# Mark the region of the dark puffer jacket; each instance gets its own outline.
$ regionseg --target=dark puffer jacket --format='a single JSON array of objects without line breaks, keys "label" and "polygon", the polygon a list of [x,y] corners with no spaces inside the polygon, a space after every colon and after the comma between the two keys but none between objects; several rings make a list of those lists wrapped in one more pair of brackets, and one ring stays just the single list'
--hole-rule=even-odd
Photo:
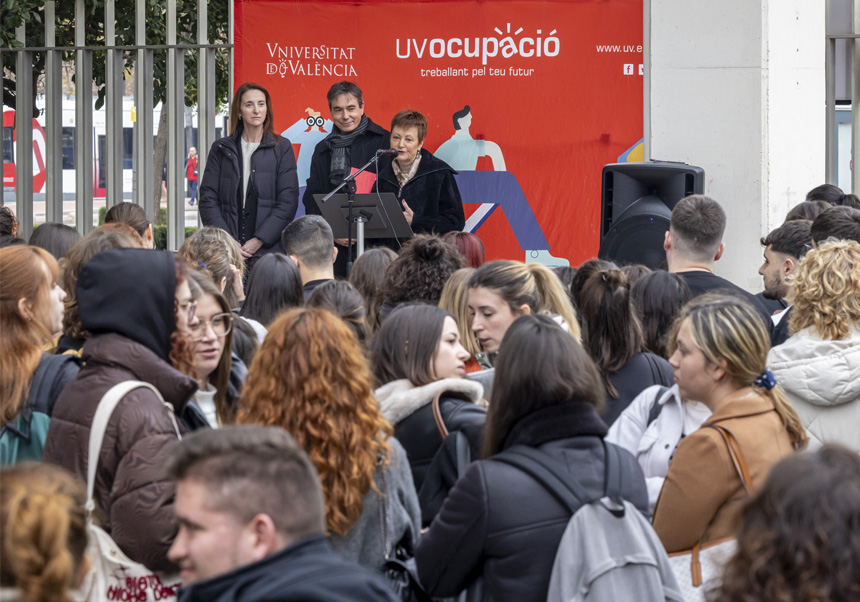
[{"label": "dark puffer jacket", "polygon": [[255,237],[264,243],[254,257],[265,253],[283,252],[280,241],[282,232],[295,216],[298,206],[298,183],[295,153],[289,140],[280,136],[276,139],[270,132],[265,132],[259,146],[251,157],[251,174],[248,185],[247,197],[243,205],[240,193],[243,181],[241,142],[243,128],[240,126],[233,135],[222,138],[214,142],[208,156],[199,192],[199,210],[203,225],[222,228],[242,244]]},{"label": "dark puffer jacket", "polygon": [[[83,324],[94,336],[84,344],[82,356],[85,366],[61,394],[54,408],[43,457],[44,461],[60,465],[86,483],[90,429],[99,401],[113,385],[129,380],[140,380],[153,384],[179,415],[197,386],[193,379],[178,372],[168,362],[171,335],[174,330],[175,261],[169,252],[122,249],[99,253],[84,268],[78,281],[77,297]],[[153,570],[176,570],[165,557],[177,530],[173,508],[175,485],[165,478],[162,469],[165,456],[177,437],[167,410],[149,389],[135,389],[121,400],[108,423],[96,473],[95,499],[103,520],[103,525],[125,554]]]},{"label": "dark puffer jacket", "polygon": [[375,602],[395,602],[396,598],[380,574],[368,570],[334,552],[322,535],[307,537],[283,550],[251,564],[237,568],[225,574],[184,587],[180,591],[178,599],[182,602],[348,602],[354,601]]},{"label": "dark puffer jacket", "polygon": [[460,378],[446,378],[417,388],[405,379],[393,381],[376,390],[375,394],[385,417],[395,426],[395,437],[401,442],[408,456],[416,491],[420,491],[428,469],[436,453],[442,445],[443,438],[438,428],[433,414],[432,403],[437,394],[442,393],[439,406],[442,419],[449,433],[460,430],[467,425],[482,425],[486,418],[486,409],[476,404],[482,399],[483,389],[479,383]]},{"label": "dark puffer jacket", "polygon": [[414,214],[411,228],[416,233],[429,233],[442,234],[452,231],[461,231],[465,224],[464,212],[460,193],[454,176],[457,172],[446,163],[422,147],[420,151],[421,159],[416,173],[401,189],[392,167],[393,157],[386,156],[380,162],[378,186],[380,192],[393,192],[400,201],[405,200]]},{"label": "dark puffer jacket", "polygon": [[[535,602],[546,600],[550,576],[557,548],[571,515],[545,488],[527,474],[512,466],[490,459],[473,462],[452,490],[429,530],[419,542],[416,552],[418,571],[422,582],[433,597],[454,596],[482,575],[487,599],[498,601]],[[605,469],[603,439],[608,429],[588,404],[574,403],[541,409],[526,416],[512,428],[505,441],[505,448],[520,444],[538,448],[562,463],[589,494],[603,495]],[[649,508],[645,481],[637,462],[629,453],[623,452],[623,461],[637,482],[631,484],[634,499],[629,500],[644,513]]]}]

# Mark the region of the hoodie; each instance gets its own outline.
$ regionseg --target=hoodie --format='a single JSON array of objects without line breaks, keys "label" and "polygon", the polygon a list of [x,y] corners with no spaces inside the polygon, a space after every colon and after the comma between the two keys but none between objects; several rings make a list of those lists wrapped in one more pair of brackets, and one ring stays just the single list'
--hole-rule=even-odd
[{"label": "hoodie", "polygon": [[[96,410],[104,394],[114,385],[133,379],[151,383],[179,416],[197,387],[195,380],[177,371],[169,362],[170,336],[175,328],[175,263],[171,253],[136,249],[102,251],[84,266],[76,286],[82,325],[93,334],[81,350],[84,367],[56,399],[42,460],[62,466],[84,483],[87,478],[89,436]],[[120,401],[108,422],[96,470],[94,497],[102,525],[126,556],[154,571],[177,570],[165,557],[177,530],[173,508],[176,487],[162,472],[167,453],[178,438],[169,410],[153,391],[139,388],[131,391]]]},{"label": "hoodie", "polygon": [[165,361],[169,361],[170,347],[170,337],[175,329],[175,291],[176,287],[175,260],[171,252],[139,249],[116,249],[100,252],[84,265],[77,282],[76,294],[83,327],[94,335],[109,332],[120,334],[147,347]]}]

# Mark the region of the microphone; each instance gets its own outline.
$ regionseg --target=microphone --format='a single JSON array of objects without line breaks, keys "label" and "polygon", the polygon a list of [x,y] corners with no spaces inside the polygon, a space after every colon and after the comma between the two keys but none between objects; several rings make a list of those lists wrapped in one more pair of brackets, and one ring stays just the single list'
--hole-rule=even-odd
[{"label": "microphone", "polygon": [[375,152],[379,155],[390,155],[395,156],[399,154],[399,151],[398,151],[394,149],[380,149]]}]

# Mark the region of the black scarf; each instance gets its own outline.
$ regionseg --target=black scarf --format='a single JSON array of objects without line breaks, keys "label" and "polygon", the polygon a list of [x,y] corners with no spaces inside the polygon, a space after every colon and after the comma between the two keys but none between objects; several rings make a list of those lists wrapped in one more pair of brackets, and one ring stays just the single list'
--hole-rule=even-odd
[{"label": "black scarf", "polygon": [[344,134],[335,125],[332,133],[327,136],[325,140],[332,152],[330,167],[330,183],[334,185],[338,185],[349,175],[351,168],[350,148],[355,139],[366,131],[369,121],[366,115],[362,115],[359,125],[355,129],[348,133]]},{"label": "black scarf", "polygon": [[608,430],[606,425],[598,416],[593,406],[584,402],[572,402],[559,405],[545,407],[534,411],[524,416],[514,424],[504,439],[503,449],[519,444],[536,447],[549,441],[577,436],[593,436],[604,438]]}]

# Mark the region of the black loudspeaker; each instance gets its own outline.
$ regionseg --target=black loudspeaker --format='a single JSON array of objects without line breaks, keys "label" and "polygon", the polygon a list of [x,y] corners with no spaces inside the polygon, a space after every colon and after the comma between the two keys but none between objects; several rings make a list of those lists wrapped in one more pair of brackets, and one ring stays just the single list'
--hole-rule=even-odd
[{"label": "black loudspeaker", "polygon": [[672,209],[679,200],[691,194],[702,194],[704,190],[704,172],[702,168],[679,163],[651,162],[647,163],[617,163],[604,166],[602,174],[602,195],[599,258],[622,264],[643,264],[653,269],[659,268],[665,263],[664,237],[669,228]]}]

